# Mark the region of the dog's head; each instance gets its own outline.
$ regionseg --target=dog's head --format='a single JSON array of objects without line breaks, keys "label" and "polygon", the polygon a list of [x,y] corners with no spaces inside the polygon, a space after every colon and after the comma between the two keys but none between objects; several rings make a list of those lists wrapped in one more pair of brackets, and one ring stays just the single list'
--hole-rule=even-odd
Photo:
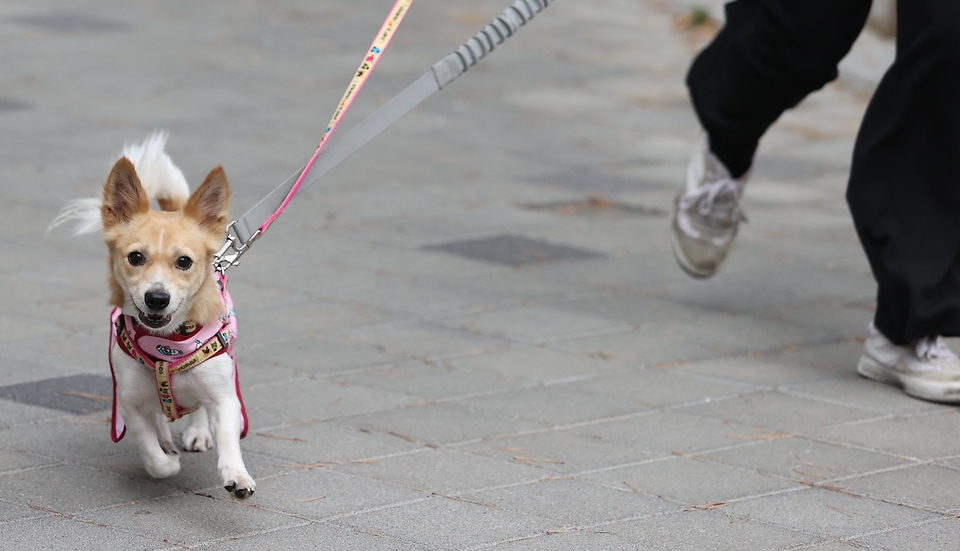
[{"label": "dog's head", "polygon": [[227,211],[230,192],[224,172],[219,166],[209,173],[204,182],[185,202],[167,198],[159,201],[162,210],[154,210],[131,162],[125,156],[115,164],[104,186],[101,213],[105,240],[109,249],[111,303],[128,315],[136,317],[150,330],[159,334],[168,334],[188,320],[203,324],[215,318],[222,309],[219,291],[212,275],[212,259],[222,242],[228,219]]}]

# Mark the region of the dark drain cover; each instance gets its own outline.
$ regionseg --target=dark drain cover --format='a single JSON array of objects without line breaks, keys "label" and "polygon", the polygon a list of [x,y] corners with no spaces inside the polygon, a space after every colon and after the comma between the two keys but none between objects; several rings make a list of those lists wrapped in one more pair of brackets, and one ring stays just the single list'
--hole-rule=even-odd
[{"label": "dark drain cover", "polygon": [[530,239],[520,236],[504,235],[495,237],[473,240],[452,242],[443,244],[426,246],[422,249],[444,252],[472,259],[485,261],[517,267],[525,265],[570,260],[601,258],[605,255],[592,251]]},{"label": "dark drain cover", "polygon": [[0,387],[0,398],[6,399],[21,403],[49,408],[79,414],[83,414],[111,409],[113,387],[111,378],[99,375],[82,374]]}]

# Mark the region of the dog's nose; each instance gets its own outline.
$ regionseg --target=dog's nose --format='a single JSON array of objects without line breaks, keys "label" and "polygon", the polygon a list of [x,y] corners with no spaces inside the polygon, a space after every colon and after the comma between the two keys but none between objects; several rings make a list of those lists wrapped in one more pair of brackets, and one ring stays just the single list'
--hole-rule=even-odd
[{"label": "dog's nose", "polygon": [[154,311],[160,311],[164,309],[169,305],[170,299],[170,295],[166,291],[160,290],[153,290],[151,291],[147,291],[144,296],[144,300],[147,307]]}]

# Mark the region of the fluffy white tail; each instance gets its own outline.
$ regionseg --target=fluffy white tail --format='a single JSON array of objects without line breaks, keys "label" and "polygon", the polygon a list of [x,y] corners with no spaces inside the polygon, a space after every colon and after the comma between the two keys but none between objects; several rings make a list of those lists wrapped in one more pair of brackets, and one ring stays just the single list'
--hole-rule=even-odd
[{"label": "fluffy white tail", "polygon": [[[140,182],[150,201],[162,200],[174,205],[183,206],[189,197],[189,189],[183,173],[172,161],[164,150],[168,135],[162,131],[155,131],[141,143],[128,144],[124,146],[121,156],[128,158],[133,164]],[[70,227],[74,236],[102,230],[101,211],[102,197],[71,200],[60,212],[48,227],[48,231],[60,226]]]}]

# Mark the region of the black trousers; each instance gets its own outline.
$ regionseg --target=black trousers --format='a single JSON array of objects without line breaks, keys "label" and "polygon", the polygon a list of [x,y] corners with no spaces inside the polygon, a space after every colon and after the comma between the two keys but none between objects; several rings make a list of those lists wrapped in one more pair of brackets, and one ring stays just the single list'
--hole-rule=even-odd
[{"label": "black trousers", "polygon": [[[898,4],[897,58],[882,80],[866,112],[855,146],[847,197],[856,229],[878,284],[876,326],[892,342],[903,345],[929,335],[960,336],[960,2],[953,0],[901,0]],[[748,171],[761,136],[780,114],[837,76],[837,65],[862,30],[871,0],[738,0],[726,5],[727,25],[693,63],[686,81],[699,119],[710,136],[711,150],[726,164],[735,177]]]}]

